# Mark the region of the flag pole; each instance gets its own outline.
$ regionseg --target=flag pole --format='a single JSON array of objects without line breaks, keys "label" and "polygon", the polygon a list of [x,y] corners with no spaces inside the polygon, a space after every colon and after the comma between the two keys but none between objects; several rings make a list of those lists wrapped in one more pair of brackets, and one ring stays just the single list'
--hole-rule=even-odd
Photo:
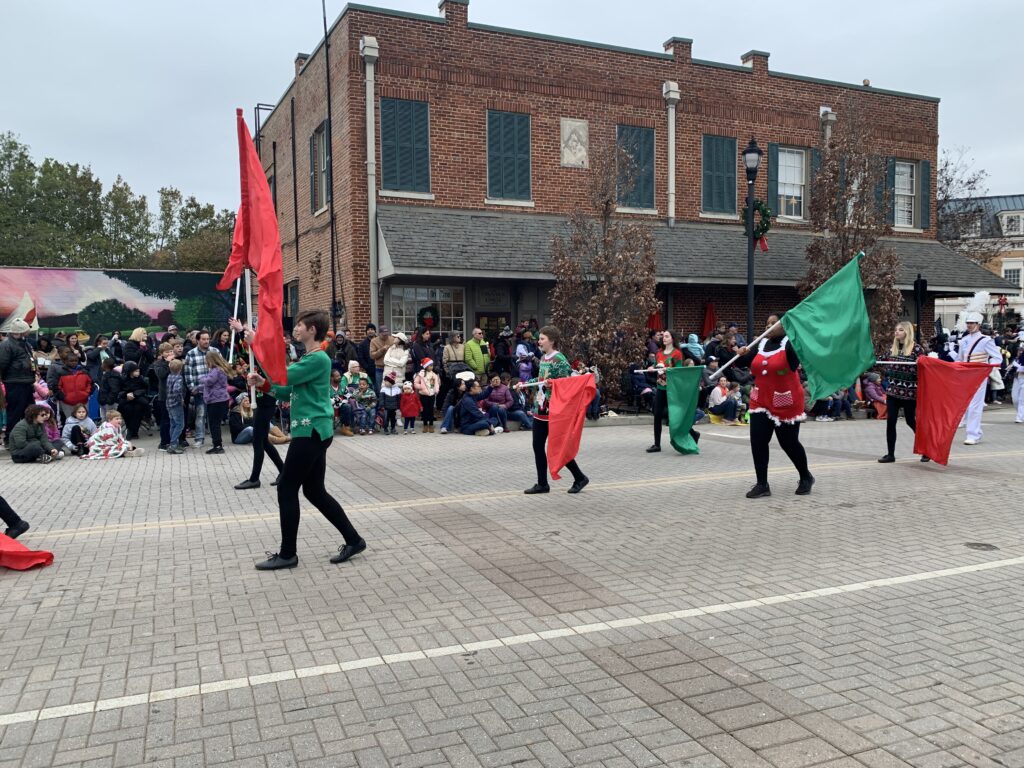
[{"label": "flag pole", "polygon": [[[720,377],[724,372],[728,368],[742,356],[738,354],[709,376],[709,380],[714,380]],[[748,349],[769,335],[774,330],[781,325],[781,320],[777,322],[764,331],[761,335],[751,341],[747,346]]]},{"label": "flag pole", "polygon": [[[253,320],[252,313],[251,270],[246,266],[243,271],[245,282],[247,319],[250,327],[255,331],[255,324]],[[253,348],[253,344],[249,343],[249,367],[250,373],[255,371],[255,360]],[[256,401],[255,385],[251,385],[249,389],[250,407],[254,406]]]},{"label": "flag pole", "polygon": [[[232,317],[237,319],[238,313],[241,290],[241,278],[240,276],[236,282],[235,290],[234,309]],[[229,364],[233,363],[234,349],[235,351],[236,332],[232,328],[229,352]]]}]

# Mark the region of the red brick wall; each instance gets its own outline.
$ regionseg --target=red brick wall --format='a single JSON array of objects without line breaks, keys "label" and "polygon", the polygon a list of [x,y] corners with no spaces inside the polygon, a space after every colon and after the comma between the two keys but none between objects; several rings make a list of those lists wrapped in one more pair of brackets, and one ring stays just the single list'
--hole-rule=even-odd
[{"label": "red brick wall", "polygon": [[[489,106],[527,111],[531,114],[533,199],[536,212],[566,214],[585,202],[585,171],[560,166],[560,117],[588,119],[591,148],[613,142],[617,123],[645,125],[655,128],[655,203],[661,220],[667,218],[666,106],[661,94],[664,80],[678,81],[676,215],[679,220],[699,220],[701,203],[701,136],[706,133],[734,136],[740,149],[753,134],[763,148],[771,141],[810,147],[819,143],[819,108],[826,104],[841,114],[841,100],[856,92],[878,133],[878,153],[932,161],[932,210],[934,206],[938,108],[935,102],[771,75],[760,58],[741,71],[691,61],[687,44],[677,44],[671,57],[610,50],[466,27],[466,5],[448,3],[449,21],[435,22],[349,9],[331,34],[335,211],[337,215],[338,297],[346,304],[350,328],[366,322],[369,300],[364,111],[364,65],[358,51],[362,35],[375,35],[381,48],[377,71],[377,99],[384,95],[425,98],[430,104],[432,202],[400,201],[407,204],[482,209],[486,195],[486,112]],[[277,141],[279,215],[285,249],[285,280],[299,279],[303,305],[329,306],[331,296],[328,215],[310,215],[308,137],[326,115],[323,48],[315,52],[264,126],[264,162],[269,165],[269,141]],[[296,262],[292,208],[289,100],[295,97],[300,251]],[[309,258],[320,251],[322,267],[318,288],[313,288]],[[745,194],[741,161],[737,156],[737,211]],[[767,173],[758,175],[756,194],[767,196]],[[377,179],[380,183],[378,106]]]}]

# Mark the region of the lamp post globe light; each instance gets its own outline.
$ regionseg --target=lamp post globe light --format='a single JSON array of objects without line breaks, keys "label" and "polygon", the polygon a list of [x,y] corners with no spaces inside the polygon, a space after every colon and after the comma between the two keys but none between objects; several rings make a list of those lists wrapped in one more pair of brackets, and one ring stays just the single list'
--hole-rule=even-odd
[{"label": "lamp post globe light", "polygon": [[743,150],[742,155],[747,178],[746,213],[747,259],[747,339],[753,339],[756,335],[754,327],[754,222],[754,184],[762,157],[763,151],[757,146],[756,140],[752,137],[747,147]]}]

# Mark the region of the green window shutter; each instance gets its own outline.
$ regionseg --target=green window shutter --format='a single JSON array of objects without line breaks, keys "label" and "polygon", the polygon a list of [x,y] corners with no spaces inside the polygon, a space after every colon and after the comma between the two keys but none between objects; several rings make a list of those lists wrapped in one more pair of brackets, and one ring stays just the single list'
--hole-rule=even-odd
[{"label": "green window shutter", "polygon": [[516,129],[515,133],[516,179],[515,195],[517,199],[526,200],[531,199],[531,119],[529,114],[516,114],[515,119]]},{"label": "green window shutter", "polygon": [[820,150],[816,148],[810,148],[810,169],[807,199],[804,201],[804,218],[809,220],[811,215],[810,207],[815,191],[816,179],[820,171],[822,160],[822,154]]},{"label": "green window shutter", "polygon": [[414,186],[414,163],[415,157],[413,139],[413,124],[414,112],[408,101],[396,101],[396,117],[397,171],[397,190],[411,191]]},{"label": "green window shutter", "polygon": [[736,210],[736,167],[737,159],[735,138],[705,135],[703,139],[702,156],[702,208],[706,212],[735,214]]},{"label": "green window shutter", "polygon": [[429,114],[429,110],[427,102],[410,102],[412,114],[412,139],[414,163],[411,182],[413,191],[422,192],[429,192],[430,188]]},{"label": "green window shutter", "polygon": [[890,197],[888,208],[886,212],[886,221],[890,226],[894,225],[895,218],[894,214],[895,210],[895,170],[896,162],[895,158],[889,157],[886,158],[885,185],[889,193]]},{"label": "green window shutter", "polygon": [[530,200],[531,193],[530,115],[490,110],[488,114],[488,196],[497,199]]},{"label": "green window shutter", "polygon": [[778,184],[779,144],[775,143],[768,143],[768,150],[767,200],[766,203],[771,210],[777,215],[782,208],[779,204],[778,195]]},{"label": "green window shutter", "polygon": [[498,112],[489,109],[487,116],[488,143],[487,147],[488,171],[488,196],[492,198],[500,198],[502,194],[501,137],[501,118]]},{"label": "green window shutter", "polygon": [[626,207],[654,209],[654,129],[635,126],[619,125],[617,129],[618,144],[632,159],[634,166],[634,183],[631,189],[623,189],[619,196],[619,203]]},{"label": "green window shutter", "polygon": [[399,189],[398,182],[397,112],[397,100],[391,99],[381,99],[381,162],[382,166],[381,177],[382,189],[393,190]]},{"label": "green window shutter", "polygon": [[310,209],[313,214],[318,210],[316,190],[316,136],[315,133],[309,138],[309,170],[310,192]]},{"label": "green window shutter", "polygon": [[926,160],[922,160],[919,165],[920,181],[920,215],[919,224],[921,229],[928,229],[930,226],[930,180],[931,166],[930,162]]}]

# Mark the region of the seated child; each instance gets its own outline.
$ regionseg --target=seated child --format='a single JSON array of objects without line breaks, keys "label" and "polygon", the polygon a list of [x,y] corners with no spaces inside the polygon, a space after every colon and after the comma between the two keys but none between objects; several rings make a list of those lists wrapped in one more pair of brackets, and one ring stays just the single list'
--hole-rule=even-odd
[{"label": "seated child", "polygon": [[89,437],[87,453],[80,458],[93,460],[140,456],[145,452],[140,448],[136,448],[124,436],[124,423],[122,415],[117,410],[109,410],[106,415],[106,419],[97,431]]},{"label": "seated child", "polygon": [[95,423],[88,415],[87,407],[83,405],[77,405],[65,424],[60,437],[71,454],[77,456],[83,454],[88,450],[87,443],[89,436],[95,432],[97,428]]},{"label": "seated child", "polygon": [[30,463],[36,461],[46,463],[63,458],[65,454],[49,440],[45,426],[46,422],[53,417],[53,413],[47,406],[31,405],[26,408],[24,418],[15,425],[11,432],[9,446],[12,459],[15,463]]}]

